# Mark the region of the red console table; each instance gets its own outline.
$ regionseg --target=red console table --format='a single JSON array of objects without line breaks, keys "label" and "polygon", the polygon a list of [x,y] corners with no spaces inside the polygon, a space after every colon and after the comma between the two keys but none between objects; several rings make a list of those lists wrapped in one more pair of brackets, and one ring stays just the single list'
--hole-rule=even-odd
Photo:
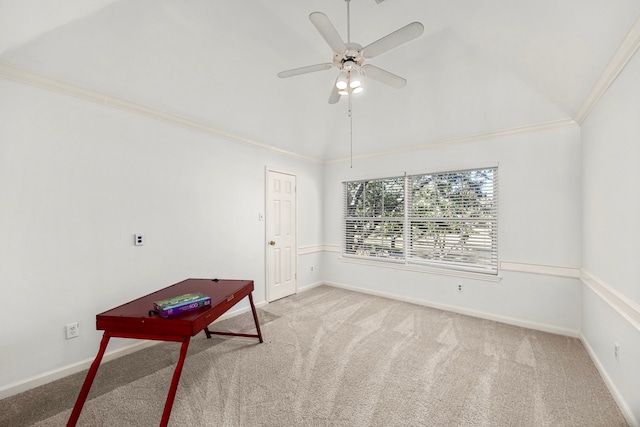
[{"label": "red console table", "polygon": [[[203,330],[209,339],[212,334],[253,337],[263,342],[258,319],[251,292],[255,289],[253,281],[247,280],[188,279],[117,307],[96,316],[97,329],[104,332],[98,353],[89,370],[70,417],[67,426],[75,426],[79,417],[109,341],[111,337],[170,341],[182,343],[179,357],[170,386],[161,420],[160,426],[167,426],[188,347],[191,337]],[[248,334],[210,331],[207,326],[245,297],[248,296],[256,328],[257,334]],[[167,318],[160,317],[152,311],[154,307],[153,302],[159,300],[195,292],[200,292],[211,297],[211,306],[204,307]]]}]

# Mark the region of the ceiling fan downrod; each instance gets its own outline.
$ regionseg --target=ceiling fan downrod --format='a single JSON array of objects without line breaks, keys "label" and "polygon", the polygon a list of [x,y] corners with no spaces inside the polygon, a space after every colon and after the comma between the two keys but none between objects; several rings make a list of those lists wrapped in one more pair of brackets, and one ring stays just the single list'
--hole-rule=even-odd
[{"label": "ceiling fan downrod", "polygon": [[347,43],[351,43],[350,34],[350,0],[345,0],[347,4]]}]

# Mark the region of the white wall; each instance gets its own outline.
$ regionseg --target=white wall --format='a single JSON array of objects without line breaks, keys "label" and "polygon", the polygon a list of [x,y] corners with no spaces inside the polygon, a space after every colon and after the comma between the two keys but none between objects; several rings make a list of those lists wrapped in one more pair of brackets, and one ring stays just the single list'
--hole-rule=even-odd
[{"label": "white wall", "polygon": [[[346,162],[328,165],[325,172],[325,243],[337,247],[341,244],[342,181],[346,180],[392,176],[408,173],[432,172],[498,165],[499,172],[499,259],[532,267],[536,273],[500,270],[500,282],[356,264],[345,261],[336,251],[325,256],[325,279],[330,282],[371,292],[386,294],[475,315],[577,336],[580,326],[580,283],[577,278],[580,265],[581,218],[580,163],[580,129],[576,126],[456,144],[444,145],[422,150],[382,157],[355,159],[352,170]],[[557,266],[570,273],[563,277],[544,274],[546,266]],[[464,293],[456,292],[457,283],[465,283]]]},{"label": "white wall", "polygon": [[[0,393],[19,390],[16,385],[94,357],[102,334],[95,330],[95,314],[188,277],[208,277],[254,279],[256,303],[265,300],[264,222],[259,221],[259,212],[265,213],[265,166],[272,166],[297,174],[299,194],[299,246],[321,245],[322,165],[185,129],[134,114],[0,79],[0,223],[0,282],[4,303],[0,312]],[[79,321],[81,337],[65,340],[64,324]],[[145,246],[133,246],[133,233],[145,233]],[[109,351],[131,344],[131,340],[111,340]],[[308,274],[300,278],[301,288],[317,280]]]},{"label": "white wall", "polygon": [[[0,311],[0,398],[24,383],[94,357],[101,334],[95,330],[95,314],[186,277],[252,278],[256,283],[255,301],[264,301],[264,224],[258,221],[258,212],[264,212],[264,166],[272,166],[298,174],[299,288],[324,281],[512,323],[581,337],[627,415],[640,419],[639,371],[640,347],[639,227],[632,225],[640,216],[639,179],[635,171],[639,153],[640,65],[636,55],[581,128],[570,127],[441,146],[383,157],[355,159],[353,169],[346,163],[316,164],[35,88],[0,80],[0,241],[0,286],[8,303]],[[498,282],[344,262],[339,256],[342,180],[498,165],[500,173],[499,257],[510,269],[502,268]],[[65,341],[64,324],[80,321],[81,337]],[[135,232],[145,233],[145,247],[132,246]],[[619,362],[613,356],[613,341],[621,345]],[[129,344],[124,340],[113,340],[110,350]],[[458,283],[465,283],[465,293],[455,292]],[[584,284],[574,276],[582,267]]]},{"label": "white wall", "polygon": [[[640,156],[640,56],[636,54],[596,106],[582,126],[583,161],[583,208],[584,224],[582,253],[584,273],[586,277],[582,308],[583,314],[582,335],[598,367],[617,393],[618,401],[634,416],[636,425],[640,425],[640,296],[640,187],[640,175],[638,171]],[[614,346],[616,342],[620,345],[619,361],[614,358]]]}]

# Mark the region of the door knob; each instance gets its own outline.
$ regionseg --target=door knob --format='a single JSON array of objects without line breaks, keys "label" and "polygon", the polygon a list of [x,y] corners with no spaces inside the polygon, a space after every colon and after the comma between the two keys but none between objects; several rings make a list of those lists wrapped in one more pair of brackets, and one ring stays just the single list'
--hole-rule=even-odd
[{"label": "door knob", "polygon": [[272,240],[270,242],[269,240],[269,245],[274,246],[276,242]]}]

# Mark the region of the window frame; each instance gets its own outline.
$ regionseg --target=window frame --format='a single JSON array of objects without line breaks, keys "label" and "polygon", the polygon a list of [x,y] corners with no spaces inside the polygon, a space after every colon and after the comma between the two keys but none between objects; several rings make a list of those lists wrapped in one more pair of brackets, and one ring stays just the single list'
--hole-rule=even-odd
[{"label": "window frame", "polygon": [[[497,277],[499,269],[498,250],[498,166],[488,166],[440,172],[395,176],[388,178],[373,178],[347,181],[343,182],[342,244],[341,248],[342,258],[375,265],[386,263],[409,270],[441,272],[457,275],[470,275],[481,277]],[[347,247],[349,222],[360,217],[349,214],[349,185],[370,184],[392,179],[404,179],[403,213],[402,237],[398,240],[402,249],[402,256],[381,256],[377,253],[373,256],[365,252],[359,253]],[[415,215],[414,208],[415,196],[413,186],[416,179],[426,179],[430,176],[433,180],[445,177],[460,188],[466,185],[474,188],[464,190],[473,196],[456,200],[452,191],[447,200],[457,204],[456,216],[445,218]],[[419,221],[426,223],[439,224],[450,232],[443,234],[441,243],[446,250],[437,257],[427,249],[427,243],[436,247],[436,236],[429,240],[429,233],[423,235],[422,246],[415,246],[416,236],[414,225]],[[388,221],[389,217],[379,217],[373,216],[364,218],[369,221]],[[457,185],[453,179],[457,175],[460,181]],[[457,243],[460,247],[456,253],[453,249]],[[457,240],[453,231],[459,230]],[[420,257],[418,249],[422,250]]]},{"label": "window frame", "polygon": [[[342,250],[343,256],[348,256],[382,260],[393,262],[404,262],[404,247],[402,257],[398,257],[394,246],[395,236],[399,233],[393,233],[393,230],[388,230],[388,225],[396,225],[403,231],[399,234],[403,237],[403,246],[404,242],[406,220],[406,211],[405,200],[402,201],[402,215],[375,215],[377,209],[384,213],[390,212],[386,209],[384,202],[387,198],[383,196],[381,206],[367,206],[367,183],[382,184],[382,191],[387,189],[386,182],[392,190],[402,189],[402,195],[406,200],[406,176],[395,176],[370,180],[347,181],[343,183],[343,203]],[[359,223],[363,226],[374,226],[380,236],[381,242],[373,255],[369,252],[369,254],[357,253],[366,251],[366,243],[357,248],[357,233],[355,225],[349,232],[349,223]],[[359,188],[364,184],[364,188],[356,189],[364,195],[357,201],[365,204],[359,208],[364,209],[368,215],[349,215],[350,209],[356,210],[358,208],[353,206],[353,196],[350,204],[349,199],[350,191],[349,184],[358,184]],[[369,242],[369,249],[374,249],[374,242]],[[385,240],[390,240],[388,248],[385,248]],[[390,211],[395,212],[396,205]],[[401,185],[394,181],[401,181]]]}]

